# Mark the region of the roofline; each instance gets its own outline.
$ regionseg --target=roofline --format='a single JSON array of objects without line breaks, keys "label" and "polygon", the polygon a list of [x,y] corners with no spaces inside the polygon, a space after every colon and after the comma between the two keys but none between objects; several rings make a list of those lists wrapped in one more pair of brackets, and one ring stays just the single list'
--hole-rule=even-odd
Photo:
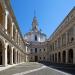
[{"label": "roofline", "polygon": [[73,10],[75,10],[75,5],[70,11],[69,13],[59,25],[58,27],[57,25],[57,27],[54,32],[53,32],[49,38],[50,40],[54,35],[55,33],[56,35],[57,30],[61,28],[59,27],[61,27],[63,23]]}]

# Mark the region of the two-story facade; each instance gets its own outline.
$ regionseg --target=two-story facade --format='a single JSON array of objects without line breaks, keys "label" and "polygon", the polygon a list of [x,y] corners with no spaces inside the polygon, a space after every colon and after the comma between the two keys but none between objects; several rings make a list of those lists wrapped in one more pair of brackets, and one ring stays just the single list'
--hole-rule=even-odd
[{"label": "two-story facade", "polygon": [[50,60],[48,60],[52,63],[58,63],[71,64],[75,64],[75,6],[66,17],[63,21],[58,27],[52,35],[50,36],[48,45],[49,55]]},{"label": "two-story facade", "polygon": [[13,64],[11,65],[23,62],[26,60],[25,57],[25,49],[26,49],[25,45],[25,41],[23,39],[22,35],[18,26],[18,24],[14,15],[12,8],[10,4],[10,0],[0,0],[0,65],[7,66],[9,64]]},{"label": "two-story facade", "polygon": [[42,31],[38,29],[38,24],[36,16],[34,16],[32,23],[32,30],[25,34],[24,39],[27,40],[28,44],[29,43],[27,47],[28,47],[26,51],[26,53],[29,55],[26,55],[26,61],[34,62],[47,61],[47,51],[48,53],[47,48],[47,41],[46,43],[47,38],[45,34],[41,32]]}]

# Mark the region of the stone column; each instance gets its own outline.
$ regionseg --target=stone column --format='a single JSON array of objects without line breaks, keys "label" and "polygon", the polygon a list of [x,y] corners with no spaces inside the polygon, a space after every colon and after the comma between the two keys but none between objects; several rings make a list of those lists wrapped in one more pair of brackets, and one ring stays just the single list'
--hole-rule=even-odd
[{"label": "stone column", "polygon": [[17,52],[17,64],[18,62],[18,50]]},{"label": "stone column", "polygon": [[6,66],[7,66],[7,49],[8,43],[5,43],[5,49],[3,51],[3,55],[2,53],[3,57],[3,65]]},{"label": "stone column", "polygon": [[20,62],[20,52],[19,54],[19,64]]},{"label": "stone column", "polygon": [[57,64],[58,62],[58,51],[57,53]]},{"label": "stone column", "polygon": [[17,64],[17,50],[15,50],[15,64]]},{"label": "stone column", "polygon": [[18,53],[18,64],[19,62],[19,51]]},{"label": "stone column", "polygon": [[28,55],[26,55],[26,62],[28,62]]},{"label": "stone column", "polygon": [[21,62],[21,52],[20,54],[20,64]]},{"label": "stone column", "polygon": [[20,60],[22,63],[22,53],[20,56]]},{"label": "stone column", "polygon": [[10,59],[10,64],[13,64],[13,47],[11,48]]},{"label": "stone column", "polygon": [[61,56],[60,54],[61,58],[61,63],[63,63],[62,57],[63,59],[62,54],[62,50],[61,52]]},{"label": "stone column", "polygon": [[7,26],[8,18],[8,14],[9,14],[7,10],[5,12],[5,25],[6,35],[7,33]]}]

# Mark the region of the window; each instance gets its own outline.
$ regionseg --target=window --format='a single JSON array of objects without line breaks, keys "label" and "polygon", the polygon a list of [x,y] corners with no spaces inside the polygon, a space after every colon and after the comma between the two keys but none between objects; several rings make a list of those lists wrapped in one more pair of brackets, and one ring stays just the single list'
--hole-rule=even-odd
[{"label": "window", "polygon": [[35,53],[37,53],[37,48],[35,48]]},{"label": "window", "polygon": [[45,49],[44,50],[45,52]]},{"label": "window", "polygon": [[41,57],[40,58],[41,60]]},{"label": "window", "polygon": [[45,57],[42,58],[45,59]]},{"label": "window", "polygon": [[65,32],[62,36],[62,46],[65,46],[66,44],[66,36]]},{"label": "window", "polygon": [[41,49],[40,50],[41,52]]},{"label": "window", "polygon": [[73,27],[69,29],[68,32],[68,43],[72,43],[74,40],[74,28]]},{"label": "window", "polygon": [[58,41],[58,48],[62,47],[61,46],[61,38],[59,36]]},{"label": "window", "polygon": [[37,41],[37,36],[35,34],[35,41]]},{"label": "window", "polygon": [[34,49],[31,49],[31,54],[33,50]]}]

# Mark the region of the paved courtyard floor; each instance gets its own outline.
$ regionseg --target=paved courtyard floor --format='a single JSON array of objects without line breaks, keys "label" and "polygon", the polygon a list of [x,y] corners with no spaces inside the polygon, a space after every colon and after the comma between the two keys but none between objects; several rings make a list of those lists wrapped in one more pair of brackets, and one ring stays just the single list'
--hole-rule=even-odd
[{"label": "paved courtyard floor", "polygon": [[[65,69],[61,66],[61,68],[55,65],[54,66],[52,65],[45,65],[40,63],[32,62],[31,63],[27,62],[29,63],[24,63],[14,66],[11,68],[1,71],[0,70],[0,75],[72,75],[72,74],[68,72],[64,72]],[[62,67],[63,70],[61,70]],[[74,73],[73,75],[75,75]],[[56,67],[55,68],[55,66],[56,66]],[[58,68],[57,69],[57,67],[58,67]],[[59,68],[61,69],[58,69]]]}]

